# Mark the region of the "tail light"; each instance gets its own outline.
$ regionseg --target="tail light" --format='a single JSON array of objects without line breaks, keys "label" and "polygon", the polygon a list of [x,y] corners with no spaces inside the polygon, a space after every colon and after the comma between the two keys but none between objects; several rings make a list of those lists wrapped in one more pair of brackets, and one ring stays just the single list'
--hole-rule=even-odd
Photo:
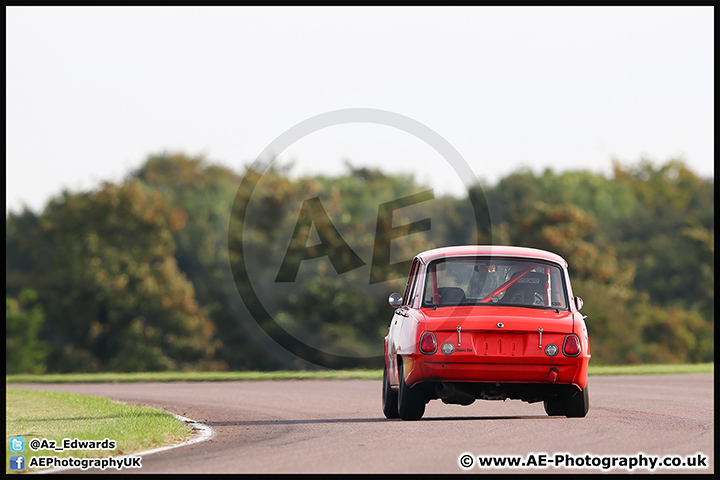
[{"label": "tail light", "polygon": [[432,332],[424,332],[421,337],[420,344],[420,351],[425,354],[432,354],[436,352],[437,348],[437,342],[435,337]]},{"label": "tail light", "polygon": [[563,348],[563,353],[567,356],[571,357],[578,356],[580,352],[580,343],[578,337],[573,334],[565,337]]}]

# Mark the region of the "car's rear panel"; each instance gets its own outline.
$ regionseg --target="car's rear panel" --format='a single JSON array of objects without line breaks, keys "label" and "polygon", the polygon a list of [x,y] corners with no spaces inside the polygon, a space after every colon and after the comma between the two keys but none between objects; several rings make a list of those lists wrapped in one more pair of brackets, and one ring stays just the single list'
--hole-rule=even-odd
[{"label": "car's rear panel", "polygon": [[[573,334],[573,314],[569,311],[512,307],[464,307],[432,309],[423,309],[424,330],[433,334],[438,345],[435,353],[417,355],[406,380],[410,384],[425,381],[490,382],[571,383],[577,383],[580,360],[575,356],[569,357],[563,354],[563,345],[567,336]],[[558,350],[554,357],[546,354],[546,347],[550,344],[556,345]],[[453,350],[450,354],[443,353],[442,346],[447,343],[452,344]]]}]

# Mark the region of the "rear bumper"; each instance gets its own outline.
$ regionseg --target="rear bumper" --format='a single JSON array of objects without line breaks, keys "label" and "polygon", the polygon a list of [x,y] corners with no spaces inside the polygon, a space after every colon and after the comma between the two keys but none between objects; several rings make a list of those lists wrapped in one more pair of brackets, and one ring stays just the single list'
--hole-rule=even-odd
[{"label": "rear bumper", "polygon": [[559,384],[574,385],[583,390],[587,383],[587,368],[590,356],[572,358],[558,358],[556,363],[525,362],[520,358],[507,359],[507,357],[490,359],[486,358],[481,363],[477,357],[471,361],[448,361],[435,355],[419,355],[405,360],[406,384],[412,387],[419,383],[430,382],[511,383],[536,384]]},{"label": "rear bumper", "polygon": [[[522,364],[506,364],[448,363],[419,362],[420,372],[420,378],[417,379],[468,382],[497,382],[550,383],[572,383],[578,365],[544,365]],[[551,373],[555,369],[556,373],[555,382],[551,381]]]}]

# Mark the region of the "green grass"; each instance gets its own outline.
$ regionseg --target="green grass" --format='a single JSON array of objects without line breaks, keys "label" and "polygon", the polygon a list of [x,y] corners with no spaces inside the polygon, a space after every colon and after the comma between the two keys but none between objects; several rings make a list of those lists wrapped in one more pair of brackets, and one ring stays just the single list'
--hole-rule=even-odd
[{"label": "green grass", "polygon": [[[152,408],[116,403],[106,398],[58,392],[6,389],[6,473],[22,472],[9,469],[10,454],[9,439],[13,436],[25,438],[25,464],[29,465],[32,457],[47,456],[82,458],[103,458],[128,454],[162,446],[176,444],[191,437],[191,428],[166,412]],[[29,444],[32,439],[46,439],[56,441],[59,446],[64,438],[86,440],[115,440],[116,448],[106,450],[67,450],[60,452],[52,450],[31,451]],[[36,470],[27,468],[24,472]],[[88,471],[102,472],[93,469]]]},{"label": "green grass", "polygon": [[[250,381],[283,380],[342,380],[355,379],[382,380],[382,370],[377,370],[332,370],[310,371],[277,371],[267,372],[247,371],[225,372],[153,372],[131,373],[89,373],[26,375],[19,374],[6,376],[6,384],[26,383],[101,383],[146,382],[172,382],[185,381],[189,382],[212,381]],[[608,366],[590,366],[589,375],[671,374],[676,373],[714,373],[714,363],[702,363],[704,364]]]},{"label": "green grass", "polygon": [[171,382],[186,381],[190,382],[209,381],[248,381],[271,380],[325,380],[366,379],[373,380],[382,379],[382,370],[323,370],[319,371],[272,371],[268,372],[248,371],[224,372],[152,372],[130,373],[83,373],[61,374],[27,375],[6,375],[6,383],[88,383],[109,382],[113,383],[134,382]]},{"label": "green grass", "polygon": [[654,365],[650,364],[644,365],[601,366],[589,366],[589,375],[627,375],[650,374],[675,374],[698,373],[714,373],[714,362],[710,363],[694,364],[672,364]]}]

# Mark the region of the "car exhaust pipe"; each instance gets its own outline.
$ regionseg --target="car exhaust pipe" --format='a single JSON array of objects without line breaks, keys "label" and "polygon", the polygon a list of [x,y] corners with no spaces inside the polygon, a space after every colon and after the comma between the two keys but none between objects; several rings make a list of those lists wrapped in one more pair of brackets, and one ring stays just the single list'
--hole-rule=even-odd
[{"label": "car exhaust pipe", "polygon": [[475,396],[465,391],[458,389],[454,384],[446,383],[440,383],[436,385],[435,391],[439,398],[441,398],[444,403],[450,404],[471,405],[475,400]]}]

